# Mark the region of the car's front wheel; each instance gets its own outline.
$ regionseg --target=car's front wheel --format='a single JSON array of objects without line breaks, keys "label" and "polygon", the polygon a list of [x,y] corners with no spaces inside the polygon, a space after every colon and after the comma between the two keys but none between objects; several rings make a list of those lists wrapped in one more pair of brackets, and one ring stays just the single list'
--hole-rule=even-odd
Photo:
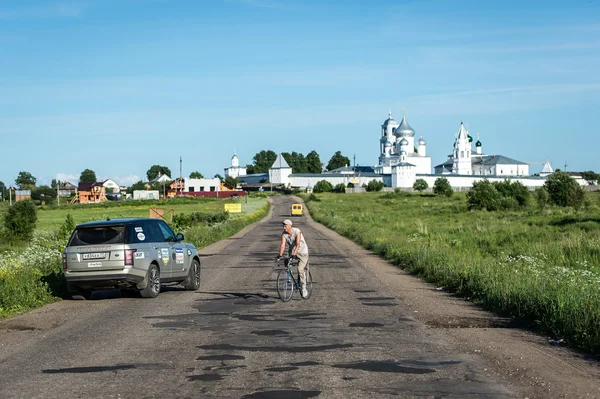
[{"label": "car's front wheel", "polygon": [[189,274],[185,284],[183,285],[186,290],[196,291],[200,286],[200,263],[194,259],[191,264]]},{"label": "car's front wheel", "polygon": [[161,284],[160,271],[156,265],[152,264],[149,268],[147,274],[147,284],[145,288],[140,291],[141,296],[145,298],[154,298],[158,296],[160,292]]}]

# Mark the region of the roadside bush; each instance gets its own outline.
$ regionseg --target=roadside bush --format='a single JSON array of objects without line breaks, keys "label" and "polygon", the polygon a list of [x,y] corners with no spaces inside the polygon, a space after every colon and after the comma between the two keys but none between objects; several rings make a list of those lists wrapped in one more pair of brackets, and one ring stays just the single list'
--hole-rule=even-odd
[{"label": "roadside bush", "polygon": [[195,225],[201,224],[209,226],[225,222],[229,219],[229,213],[227,212],[214,213],[202,212],[195,212],[188,214],[178,214],[174,215],[173,220],[173,224],[177,229],[181,229],[189,227]]},{"label": "roadside bush", "polygon": [[372,180],[366,185],[366,190],[370,192],[377,192],[382,190],[385,186],[385,185],[382,181]]},{"label": "roadside bush", "polygon": [[486,179],[481,181],[473,183],[473,188],[466,194],[467,202],[467,208],[470,210],[486,210],[491,211],[515,209],[521,206],[526,206],[530,195],[528,189],[520,183],[507,180],[500,182],[491,183]]},{"label": "roadside bush", "polygon": [[564,207],[571,206],[576,209],[580,208],[583,202],[584,196],[583,190],[579,184],[570,176],[566,172],[558,171],[551,174],[546,180],[544,187],[548,193],[550,202],[558,206]]},{"label": "roadside bush", "polygon": [[6,238],[10,240],[15,240],[30,241],[33,235],[37,220],[37,210],[32,200],[26,200],[14,203],[7,211],[4,218],[4,225],[7,236]]},{"label": "roadside bush", "polygon": [[443,196],[450,197],[454,194],[454,191],[451,186],[448,180],[447,179],[442,177],[437,179],[436,180],[433,187],[433,193],[439,196]]},{"label": "roadside bush", "polygon": [[348,182],[347,188],[354,188],[355,186],[355,184],[351,182],[349,184]]},{"label": "roadside bush", "polygon": [[496,189],[502,197],[508,197],[512,198],[516,201],[519,206],[526,206],[529,200],[531,195],[527,187],[519,182],[512,182],[508,179],[501,182],[494,182],[493,184]]},{"label": "roadside bush", "polygon": [[473,183],[473,187],[466,193],[467,203],[467,208],[470,210],[481,210],[496,211],[501,209],[501,195],[493,185],[487,179]]},{"label": "roadside bush", "polygon": [[322,181],[317,182],[313,188],[313,192],[317,193],[330,192],[332,191],[333,187],[331,183],[325,180],[320,180]]},{"label": "roadside bush", "polygon": [[425,190],[429,187],[427,182],[423,179],[418,179],[414,182],[413,186],[413,190],[421,192]]},{"label": "roadside bush", "polygon": [[73,219],[70,213],[67,215],[63,224],[60,228],[58,234],[58,238],[60,241],[64,241],[68,240],[75,227],[75,224]]},{"label": "roadside bush", "polygon": [[305,201],[308,202],[312,201],[317,202],[322,201],[315,194],[311,193],[306,199]]},{"label": "roadside bush", "polygon": [[339,183],[341,184],[338,184],[331,190],[335,193],[345,193],[346,187],[343,183]]}]

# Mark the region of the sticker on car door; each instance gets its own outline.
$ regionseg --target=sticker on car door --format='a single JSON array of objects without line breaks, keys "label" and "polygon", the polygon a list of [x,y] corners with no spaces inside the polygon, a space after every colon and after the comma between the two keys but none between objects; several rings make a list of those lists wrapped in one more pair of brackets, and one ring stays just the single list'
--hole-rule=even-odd
[{"label": "sticker on car door", "polygon": [[183,264],[184,262],[184,257],[183,248],[175,248],[176,258],[176,263],[179,264]]},{"label": "sticker on car door", "polygon": [[160,257],[161,257],[164,264],[167,264],[169,261],[169,249],[167,248],[161,248],[160,251]]}]

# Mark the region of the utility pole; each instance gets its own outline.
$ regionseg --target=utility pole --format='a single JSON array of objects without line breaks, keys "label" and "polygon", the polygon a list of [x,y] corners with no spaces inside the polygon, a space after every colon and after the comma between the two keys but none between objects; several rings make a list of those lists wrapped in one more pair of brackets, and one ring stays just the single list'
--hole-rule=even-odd
[{"label": "utility pole", "polygon": [[[183,183],[182,174],[182,158],[180,155],[180,185],[184,184]],[[183,187],[181,187],[181,195],[183,192]]]},{"label": "utility pole", "polygon": [[57,205],[60,206],[60,189],[59,191],[60,185],[60,181],[58,181],[57,184]]}]

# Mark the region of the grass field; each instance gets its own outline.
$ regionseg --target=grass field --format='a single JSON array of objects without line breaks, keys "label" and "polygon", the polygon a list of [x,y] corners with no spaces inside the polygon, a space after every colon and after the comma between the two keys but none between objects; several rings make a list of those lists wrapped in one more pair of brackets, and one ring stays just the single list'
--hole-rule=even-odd
[{"label": "grass field", "polygon": [[[254,212],[265,205],[265,198],[249,197],[247,203],[245,198],[240,197],[235,199],[189,198],[162,200],[108,202],[101,204],[73,205],[67,205],[38,208],[38,221],[36,226],[37,230],[46,231],[57,231],[64,222],[67,214],[71,214],[75,224],[109,218],[148,217],[150,208],[159,208],[163,209],[166,220],[169,221],[169,215],[173,214],[199,212],[222,212],[226,203],[240,203],[242,207],[242,214],[231,213],[232,218],[240,217]],[[0,221],[8,208],[8,201],[0,202]]]},{"label": "grass field", "polygon": [[531,206],[521,211],[501,212],[467,211],[465,194],[457,194],[451,198],[402,193],[366,193],[362,194],[323,194],[318,196],[319,201],[311,201],[307,203],[312,216],[320,222],[400,266],[449,291],[455,292],[503,315],[511,316],[555,338],[600,355],[600,206],[598,193],[588,193],[585,207],[578,212],[568,208],[548,208],[541,211]]}]

